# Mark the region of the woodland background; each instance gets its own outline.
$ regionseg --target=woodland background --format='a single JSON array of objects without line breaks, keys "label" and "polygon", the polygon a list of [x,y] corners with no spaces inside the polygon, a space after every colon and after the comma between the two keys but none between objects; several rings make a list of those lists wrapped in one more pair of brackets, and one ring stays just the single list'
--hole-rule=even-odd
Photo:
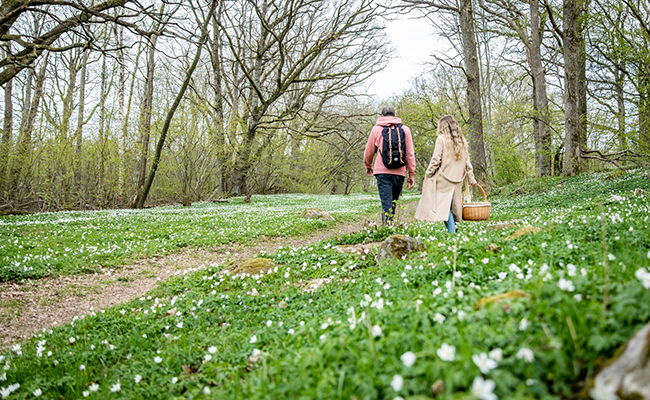
[{"label": "woodland background", "polygon": [[[4,0],[0,6],[0,69],[2,128],[0,139],[0,210],[47,210],[130,207],[179,202],[183,204],[238,195],[289,192],[342,193],[371,190],[372,178],[367,178],[361,161],[364,144],[381,105],[365,91],[370,78],[385,66],[389,48],[383,28],[385,17],[402,13],[428,19],[452,51],[431,56],[431,72],[414,80],[411,89],[389,100],[413,132],[419,166],[426,166],[432,153],[437,120],[444,114],[457,115],[469,140],[472,160],[479,179],[488,186],[506,184],[529,176],[572,175],[609,166],[626,169],[647,162],[650,149],[650,0],[444,0],[432,1],[316,0],[144,1]],[[416,183],[421,181],[424,168],[419,168]]]}]

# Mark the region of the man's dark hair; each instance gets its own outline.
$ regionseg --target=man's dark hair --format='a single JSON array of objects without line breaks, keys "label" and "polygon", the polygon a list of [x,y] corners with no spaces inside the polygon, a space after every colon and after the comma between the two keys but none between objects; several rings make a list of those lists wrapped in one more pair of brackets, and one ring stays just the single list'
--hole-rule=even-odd
[{"label": "man's dark hair", "polygon": [[394,107],[390,106],[384,106],[381,111],[381,115],[384,116],[395,116],[395,111]]}]

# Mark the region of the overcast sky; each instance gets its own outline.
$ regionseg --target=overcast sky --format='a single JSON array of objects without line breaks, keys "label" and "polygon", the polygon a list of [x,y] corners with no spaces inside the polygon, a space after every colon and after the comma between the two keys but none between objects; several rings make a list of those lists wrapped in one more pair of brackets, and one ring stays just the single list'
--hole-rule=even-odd
[{"label": "overcast sky", "polygon": [[424,74],[430,68],[425,65],[426,61],[431,61],[431,54],[444,48],[443,39],[435,36],[430,22],[425,18],[410,18],[401,15],[398,20],[386,21],[386,33],[395,51],[389,55],[388,65],[385,69],[374,76],[369,91],[379,100],[385,100],[393,95],[401,93],[410,88],[412,78]]}]

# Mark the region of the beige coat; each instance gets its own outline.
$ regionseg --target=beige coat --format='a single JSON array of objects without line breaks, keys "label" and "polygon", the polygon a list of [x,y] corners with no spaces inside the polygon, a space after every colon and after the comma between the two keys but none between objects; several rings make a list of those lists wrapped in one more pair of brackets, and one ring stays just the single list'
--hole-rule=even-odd
[{"label": "beige coat", "polygon": [[456,221],[462,221],[462,188],[464,179],[471,184],[476,183],[471,163],[468,156],[464,157],[459,160],[445,148],[446,141],[443,135],[439,135],[436,141],[433,155],[425,174],[422,189],[422,195],[416,211],[415,218],[422,221],[446,221],[449,216],[450,207]]}]

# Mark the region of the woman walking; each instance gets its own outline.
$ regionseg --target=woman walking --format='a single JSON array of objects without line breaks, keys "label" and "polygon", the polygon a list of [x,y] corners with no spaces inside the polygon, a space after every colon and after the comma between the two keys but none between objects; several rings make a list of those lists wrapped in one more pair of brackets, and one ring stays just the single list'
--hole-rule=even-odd
[{"label": "woman walking", "polygon": [[422,221],[444,221],[447,229],[451,233],[456,233],[456,221],[462,221],[462,189],[463,181],[467,180],[469,184],[473,186],[477,184],[469,158],[467,142],[453,116],[448,115],[439,119],[436,142],[432,158],[426,171],[422,189],[422,195],[416,211],[415,218]]}]

